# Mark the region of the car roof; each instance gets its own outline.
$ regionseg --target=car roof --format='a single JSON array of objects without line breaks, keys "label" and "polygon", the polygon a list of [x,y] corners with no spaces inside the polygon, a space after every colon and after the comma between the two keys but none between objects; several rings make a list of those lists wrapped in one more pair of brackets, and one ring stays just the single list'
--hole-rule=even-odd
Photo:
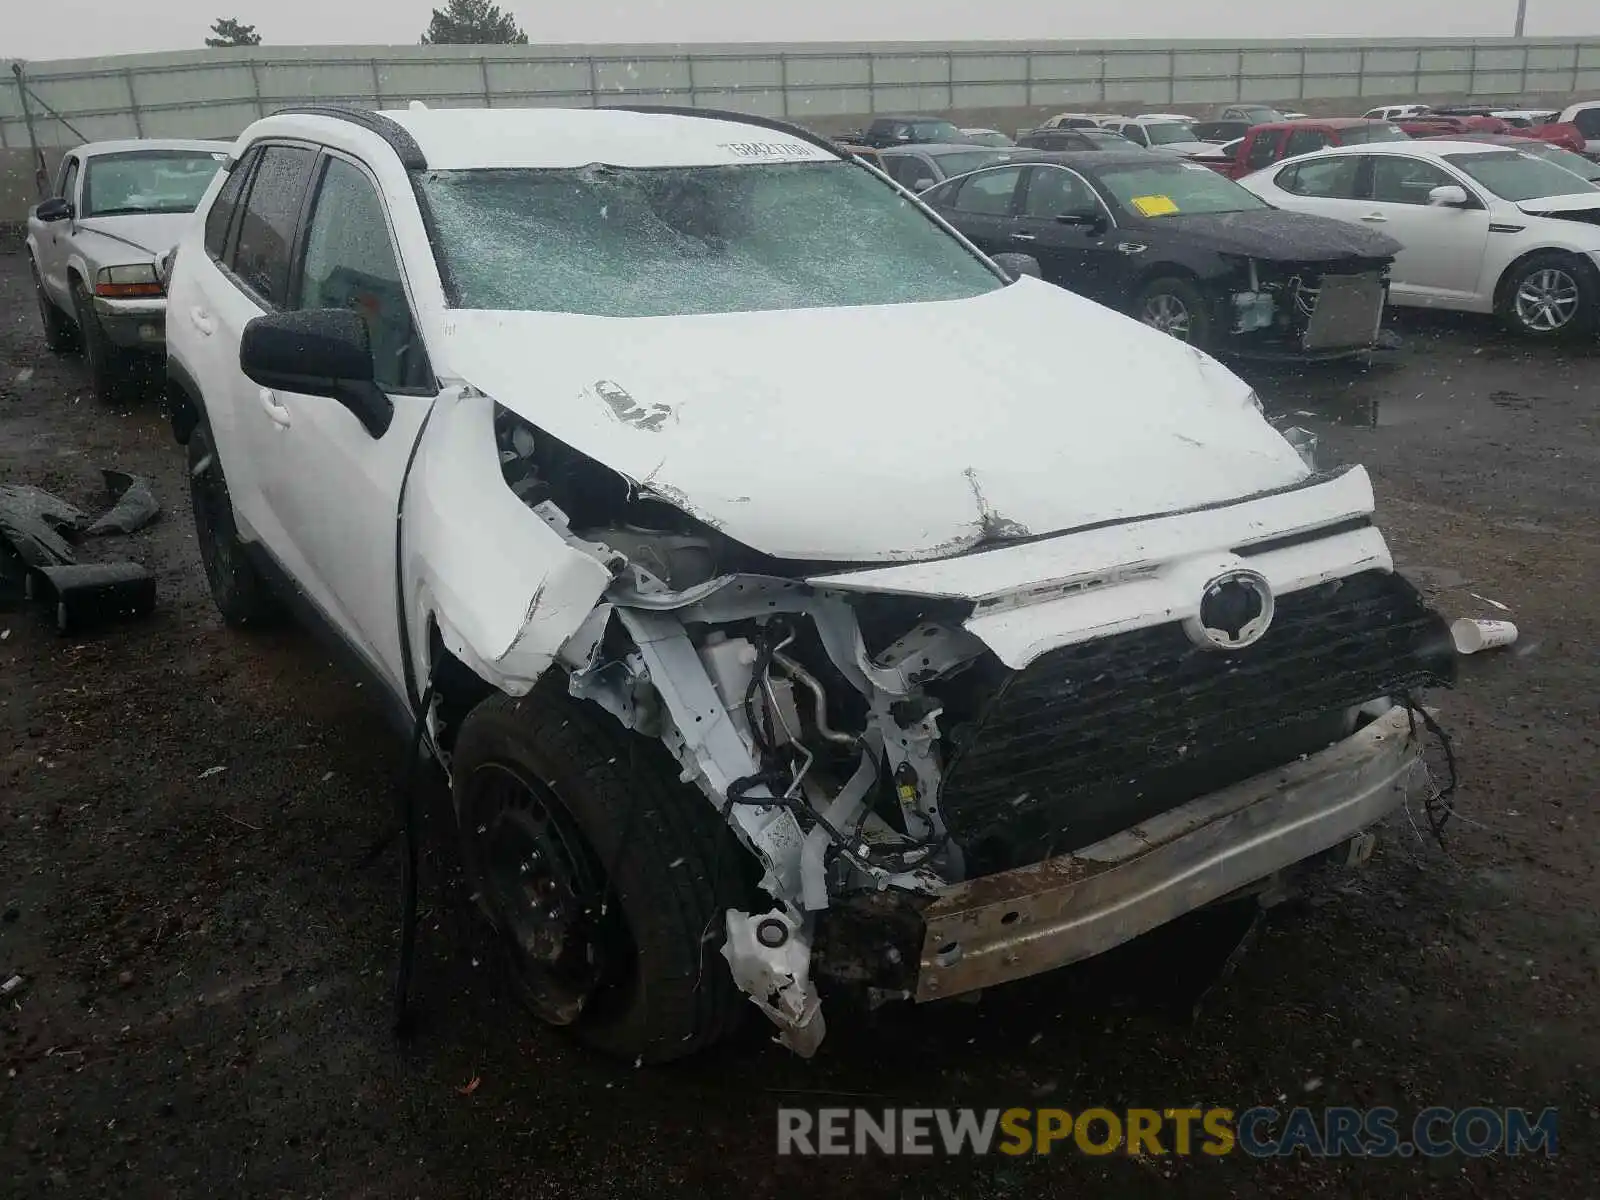
[{"label": "car roof", "polygon": [[1012,147],[993,147],[980,145],[973,143],[914,143],[910,144],[883,148],[881,152],[886,155],[903,154],[924,154],[937,156],[944,153],[967,152],[1006,153],[1011,151]]},{"label": "car roof", "polygon": [[1271,123],[1256,128],[1288,129],[1321,127],[1339,129],[1353,128],[1392,123],[1382,118],[1350,117],[1310,117]]},{"label": "car roof", "polygon": [[227,154],[233,149],[233,141],[223,141],[188,139],[120,139],[86,143],[76,148],[73,153],[82,158],[111,154],[146,151],[180,150]]},{"label": "car roof", "polygon": [[1024,149],[1011,155],[1003,165],[1022,164],[1052,164],[1084,169],[1092,168],[1099,169],[1122,165],[1150,166],[1155,165],[1182,165],[1182,160],[1171,155],[1157,154],[1138,147],[1132,150],[1092,151],[1049,151]]},{"label": "car roof", "polygon": [[1464,133],[1452,140],[1468,141],[1516,147],[1521,146],[1549,146],[1554,144],[1541,139],[1525,136],[1485,132]]},{"label": "car roof", "polygon": [[284,111],[251,125],[248,136],[297,134],[316,140],[338,132],[343,140],[369,126],[365,122],[384,119],[409,135],[429,170],[504,169],[573,169],[597,163],[621,167],[707,166],[831,160],[842,153],[815,136],[712,111],[700,116],[674,111],[637,111],[619,108],[577,109],[549,108],[470,108],[428,109],[419,107],[347,116],[327,111]]},{"label": "car roof", "polygon": [[888,121],[930,121],[949,122],[948,118],[933,114],[879,114],[873,117],[873,123]]},{"label": "car roof", "polygon": [[1401,154],[1440,158],[1448,154],[1465,152],[1482,153],[1485,143],[1464,138],[1427,138],[1329,147],[1301,157],[1365,154]]}]

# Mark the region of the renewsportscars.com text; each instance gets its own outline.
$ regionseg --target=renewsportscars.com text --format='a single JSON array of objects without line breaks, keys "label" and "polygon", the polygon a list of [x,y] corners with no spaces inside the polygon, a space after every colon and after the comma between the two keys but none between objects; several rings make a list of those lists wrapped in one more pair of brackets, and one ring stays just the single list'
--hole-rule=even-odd
[{"label": "renewsportscars.com text", "polygon": [[960,1109],[778,1109],[777,1119],[779,1155],[1022,1155],[1067,1152],[1089,1155],[1218,1156],[1241,1153],[1254,1157],[1288,1156],[1389,1158],[1539,1154],[1553,1156],[1557,1149],[1557,1110],[1429,1107],[1406,1119],[1395,1108],[1300,1107],[1284,1110],[1260,1106],[1238,1111],[1228,1108],[1111,1109],[1097,1106],[1074,1112],[1062,1108]]}]

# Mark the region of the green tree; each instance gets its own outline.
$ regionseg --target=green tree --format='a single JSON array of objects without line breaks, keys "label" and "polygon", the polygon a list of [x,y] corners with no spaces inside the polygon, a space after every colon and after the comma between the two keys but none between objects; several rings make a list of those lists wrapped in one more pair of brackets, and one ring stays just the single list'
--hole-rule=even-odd
[{"label": "green tree", "polygon": [[420,38],[423,45],[467,44],[496,44],[527,45],[529,40],[512,15],[504,12],[489,0],[448,0],[444,9],[434,9],[427,29]]},{"label": "green tree", "polygon": [[254,25],[245,25],[233,18],[218,18],[211,27],[212,36],[205,38],[205,46],[215,48],[249,46],[256,46],[262,43]]}]

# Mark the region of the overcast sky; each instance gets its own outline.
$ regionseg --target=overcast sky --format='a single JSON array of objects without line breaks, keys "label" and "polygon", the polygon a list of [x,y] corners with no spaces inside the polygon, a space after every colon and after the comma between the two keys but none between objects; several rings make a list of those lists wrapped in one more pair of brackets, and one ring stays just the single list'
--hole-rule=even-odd
[{"label": "overcast sky", "polygon": [[[1287,0],[1140,0],[1121,4],[1097,0],[688,0],[592,0],[577,4],[513,0],[500,6],[514,13],[534,43],[999,39],[1313,37],[1508,36],[1512,31],[1517,0],[1323,0],[1309,5]],[[433,8],[430,0],[8,0],[0,28],[0,57],[47,59],[200,47],[211,20],[225,14],[256,25],[266,45],[416,43]],[[1600,33],[1600,4],[1592,0],[1529,0],[1527,32],[1530,36]]]}]

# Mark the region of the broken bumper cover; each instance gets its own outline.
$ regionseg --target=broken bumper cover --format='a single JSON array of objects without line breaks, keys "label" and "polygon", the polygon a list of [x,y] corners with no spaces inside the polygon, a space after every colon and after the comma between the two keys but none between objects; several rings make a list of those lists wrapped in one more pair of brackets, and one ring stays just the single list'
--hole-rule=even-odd
[{"label": "broken bumper cover", "polygon": [[123,348],[162,351],[165,346],[165,321],[167,302],[165,297],[122,299],[96,296],[93,302],[101,327],[112,343]]},{"label": "broken bumper cover", "polygon": [[1038,974],[1100,953],[1354,837],[1426,785],[1427,775],[1407,709],[1396,707],[1343,740],[1307,758],[1199,798],[1073,853],[954,886],[943,892],[924,912],[925,931],[914,995],[918,1001],[939,999]]}]

